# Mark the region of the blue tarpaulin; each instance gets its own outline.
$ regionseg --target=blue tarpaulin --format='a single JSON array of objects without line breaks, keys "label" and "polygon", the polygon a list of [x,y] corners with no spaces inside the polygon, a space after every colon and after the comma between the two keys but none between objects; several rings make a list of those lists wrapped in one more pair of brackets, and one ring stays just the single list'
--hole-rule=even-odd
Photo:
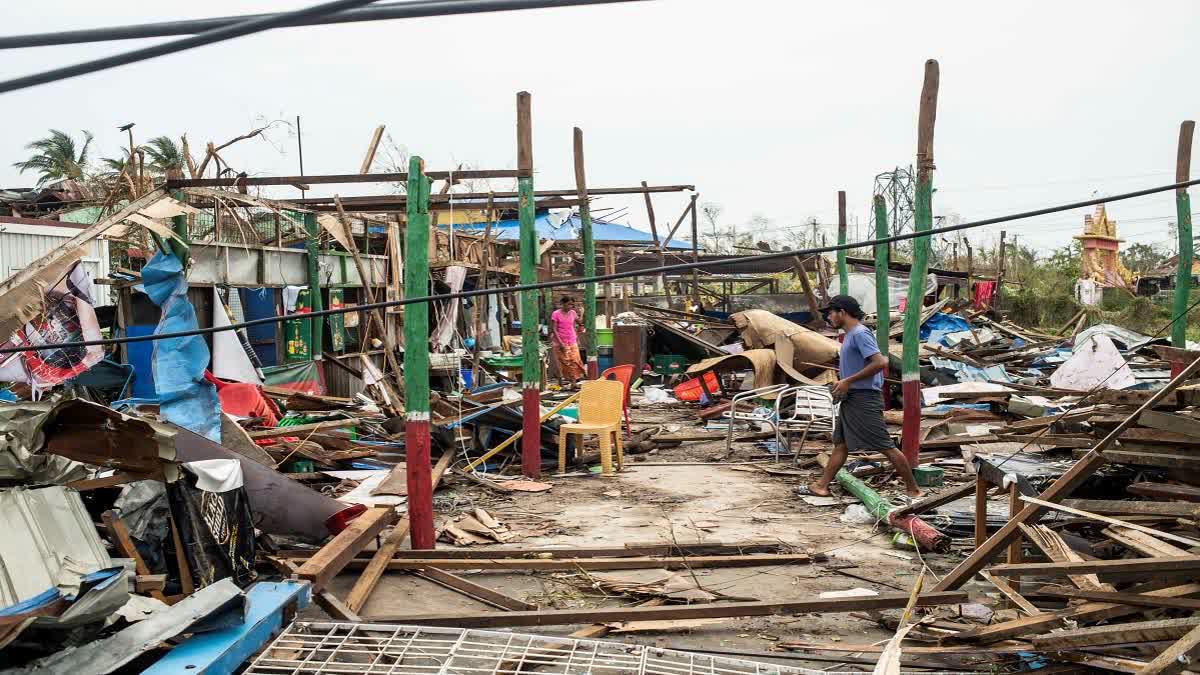
[{"label": "blue tarpaulin", "polygon": [[[557,219],[552,219],[548,212],[539,212],[534,220],[538,239],[571,240],[579,240],[582,222],[578,215],[572,214],[560,224],[556,225]],[[651,233],[625,225],[593,218],[592,225],[593,239],[597,242],[615,241],[653,243],[653,237]],[[519,240],[519,220],[502,220],[492,223],[491,236],[497,240]],[[481,234],[485,231],[486,223],[457,224],[453,226],[455,231]],[[666,248],[679,249],[691,249],[691,243],[673,239],[666,244]],[[450,226],[440,226],[448,230]]]},{"label": "blue tarpaulin", "polygon": [[970,324],[960,317],[938,312],[930,316],[920,327],[919,337],[922,342],[935,341],[940,343],[942,338],[947,334],[970,330]]},{"label": "blue tarpaulin", "polygon": [[[163,418],[216,442],[220,443],[220,406],[215,387],[205,379],[203,374],[210,360],[209,348],[202,336],[194,335],[153,341],[152,365],[155,388]],[[194,308],[187,298],[187,284],[182,263],[172,254],[159,251],[142,270],[143,286],[150,299],[161,308],[161,316],[154,334],[171,333],[196,329],[198,325]]]}]

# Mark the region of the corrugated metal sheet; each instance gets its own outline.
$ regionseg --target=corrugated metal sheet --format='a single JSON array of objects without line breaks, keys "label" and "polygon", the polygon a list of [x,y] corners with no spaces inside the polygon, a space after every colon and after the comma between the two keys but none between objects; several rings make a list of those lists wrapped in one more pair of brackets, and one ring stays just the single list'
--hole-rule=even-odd
[{"label": "corrugated metal sheet", "polygon": [[[333,365],[323,364],[327,395],[331,396],[352,397],[365,390],[365,385],[362,380]],[[382,371],[385,369],[383,354],[376,354],[369,357],[374,365]],[[351,367],[361,370],[361,361],[356,358],[347,362]]]},{"label": "corrugated metal sheet", "polygon": [[104,547],[77,491],[60,486],[36,489],[16,488],[0,492],[0,579],[0,607],[12,605],[63,583],[74,585],[79,575],[111,567],[113,562]]},{"label": "corrugated metal sheet", "polygon": [[[53,250],[79,232],[78,228],[21,224],[2,224],[0,228],[0,282],[24,269],[32,262]],[[83,263],[93,279],[107,278],[110,270],[109,245],[107,241],[95,240],[86,245]],[[109,305],[113,303],[107,286],[94,285],[92,295],[96,305]]]}]

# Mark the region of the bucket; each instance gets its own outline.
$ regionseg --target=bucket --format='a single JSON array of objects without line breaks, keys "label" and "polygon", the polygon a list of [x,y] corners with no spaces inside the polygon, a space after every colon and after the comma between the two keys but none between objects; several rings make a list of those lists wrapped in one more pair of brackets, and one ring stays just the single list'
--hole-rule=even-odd
[{"label": "bucket", "polygon": [[597,346],[610,346],[608,347],[614,346],[613,329],[596,329],[597,341]]},{"label": "bucket", "polygon": [[[676,386],[673,391],[677,399],[681,401],[700,401],[704,394],[700,378],[692,378]],[[712,371],[704,373],[703,377],[704,383],[710,393],[715,393],[719,391],[719,383],[717,377]]]},{"label": "bucket", "polygon": [[919,466],[912,469],[914,479],[918,486],[923,487],[937,487],[943,485],[944,475],[944,471],[941,467],[923,466]]},{"label": "bucket", "polygon": [[464,389],[469,390],[473,388],[473,370],[470,368],[464,368],[459,371],[464,385]]}]

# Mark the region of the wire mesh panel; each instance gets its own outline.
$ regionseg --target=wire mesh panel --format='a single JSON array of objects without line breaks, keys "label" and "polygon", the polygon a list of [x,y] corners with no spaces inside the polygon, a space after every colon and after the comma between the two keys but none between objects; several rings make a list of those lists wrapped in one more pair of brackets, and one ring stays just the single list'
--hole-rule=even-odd
[{"label": "wire mesh panel", "polygon": [[616,642],[583,640],[516,633],[395,625],[311,622],[295,622],[256,658],[244,673],[260,675],[328,675],[341,674],[374,675],[496,675],[528,673],[543,675],[802,675],[819,671]]}]

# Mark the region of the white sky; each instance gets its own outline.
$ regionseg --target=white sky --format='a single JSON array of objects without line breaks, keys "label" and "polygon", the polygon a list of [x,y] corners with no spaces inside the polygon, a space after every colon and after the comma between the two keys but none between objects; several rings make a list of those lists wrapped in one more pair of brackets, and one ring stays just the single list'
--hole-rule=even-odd
[{"label": "white sky", "polygon": [[[629,4],[279,30],[2,96],[4,125],[0,130],[0,186],[32,185],[36,177],[19,175],[10,164],[25,157],[24,144],[53,128],[94,131],[99,154],[116,156],[126,139],[115,127],[133,120],[138,139],[187,132],[196,152],[251,129],[258,119],[302,119],[306,172],[355,173],[375,125],[386,123],[390,137],[441,170],[462,161],[481,168],[515,167],[515,91],[532,92],[537,189],[572,188],[571,128],[584,128],[590,186],[695,183],[703,201],[722,204],[725,223],[743,225],[756,213],[770,218],[775,228],[798,225],[810,216],[836,223],[836,190],[847,190],[852,223],[859,217],[865,235],[874,174],[914,162],[917,106],[924,59],[940,60],[941,84],[935,147],[935,214],[954,212],[968,220],[1172,182],[1179,121],[1200,116],[1200,88],[1195,83],[1199,7],[1193,2],[1011,2],[987,5],[967,2],[805,2],[660,0]],[[300,0],[118,3],[45,0],[0,5],[0,27],[13,34],[298,8]],[[1175,207],[1172,193],[1111,205],[1121,235],[1131,242],[1166,242]],[[5,78],[141,46],[148,40],[0,52]],[[257,175],[298,173],[294,137],[281,128],[270,143],[249,140],[222,153],[238,168]],[[1064,244],[1081,228],[1083,210],[1005,226],[1010,236],[1044,250]],[[641,198],[609,197],[598,205],[628,208],[625,222],[647,229]],[[687,202],[681,194],[654,197],[659,221],[674,221]],[[363,194],[364,186],[321,186],[309,194]],[[971,235],[982,244],[996,241],[995,229]],[[275,196],[298,196],[286,187]]]}]

